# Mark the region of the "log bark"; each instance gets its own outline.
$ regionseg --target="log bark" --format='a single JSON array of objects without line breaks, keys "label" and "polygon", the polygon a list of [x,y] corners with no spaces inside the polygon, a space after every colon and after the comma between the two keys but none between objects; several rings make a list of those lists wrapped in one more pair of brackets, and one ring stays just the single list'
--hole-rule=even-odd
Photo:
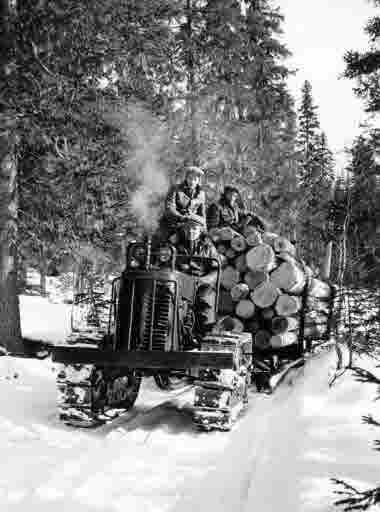
[{"label": "log bark", "polygon": [[270,274],[270,279],[275,286],[287,292],[296,293],[302,293],[303,290],[306,284],[306,277],[302,270],[299,266],[294,263],[289,261],[285,261]]},{"label": "log bark", "polygon": [[221,276],[221,284],[225,289],[230,290],[240,281],[240,274],[238,270],[233,267],[229,265],[223,269]]},{"label": "log bark", "polygon": [[276,303],[275,308],[276,311],[279,316],[285,316],[285,317],[294,315],[300,311],[302,303],[299,297],[287,295],[288,294],[283,294],[279,296],[279,297]]},{"label": "log bark", "polygon": [[271,306],[275,303],[279,296],[279,290],[272,283],[268,281],[263,283],[256,288],[252,293],[251,291],[250,297],[253,303],[259,307],[263,308]]},{"label": "log bark", "polygon": [[274,348],[278,348],[283,347],[297,343],[298,339],[298,337],[297,333],[293,332],[284,332],[286,333],[277,334],[271,337],[270,341],[270,345]]},{"label": "log bark", "polygon": [[267,272],[259,271],[249,271],[245,274],[244,278],[244,282],[248,285],[249,289],[253,290],[263,283],[268,281],[269,279],[269,275]]},{"label": "log bark", "polygon": [[255,312],[255,306],[251,300],[247,299],[244,299],[239,301],[236,307],[236,315],[241,318],[245,319],[249,319],[253,317]]},{"label": "log bark", "polygon": [[249,250],[246,254],[246,262],[249,269],[255,271],[257,270],[262,271],[269,272],[276,267],[276,259],[275,254],[273,250],[269,245],[265,244],[261,244]]},{"label": "log bark", "polygon": [[233,301],[239,301],[248,297],[250,290],[247,284],[245,283],[237,283],[231,290],[230,294]]}]

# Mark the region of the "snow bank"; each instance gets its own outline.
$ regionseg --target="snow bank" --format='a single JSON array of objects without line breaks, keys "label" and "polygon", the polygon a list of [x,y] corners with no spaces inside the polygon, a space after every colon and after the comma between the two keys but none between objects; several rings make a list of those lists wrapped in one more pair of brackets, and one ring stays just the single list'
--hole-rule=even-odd
[{"label": "snow bank", "polygon": [[[191,421],[191,393],[169,394],[154,389],[151,379],[146,380],[134,409],[111,425],[94,430],[77,430],[60,425],[56,413],[56,368],[49,359],[42,361],[0,357],[0,449],[3,462],[0,467],[0,509],[9,512],[159,512],[193,511],[222,512],[274,512],[333,512],[334,488],[329,480],[333,477],[359,482],[363,490],[380,482],[379,455],[370,445],[379,435],[376,428],[361,424],[361,415],[373,413],[376,417],[373,386],[356,382],[348,372],[330,388],[328,384],[335,362],[333,353],[326,353],[313,360],[294,378],[281,385],[273,396],[251,394],[249,408],[230,433],[200,433],[194,430]],[[69,306],[54,304],[37,297],[21,298],[24,335],[59,342],[68,330]],[[371,370],[374,364],[366,359],[366,367]]]},{"label": "snow bank", "polygon": [[39,296],[20,295],[21,328],[23,336],[31,339],[49,342],[57,344],[63,341],[70,334],[71,305],[60,303],[52,303],[46,298]]}]

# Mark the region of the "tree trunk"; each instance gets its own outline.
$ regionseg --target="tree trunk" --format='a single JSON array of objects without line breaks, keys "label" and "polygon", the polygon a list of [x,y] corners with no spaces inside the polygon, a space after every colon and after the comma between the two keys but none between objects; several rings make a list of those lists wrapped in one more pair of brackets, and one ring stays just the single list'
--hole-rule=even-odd
[{"label": "tree trunk", "polygon": [[[0,136],[0,251],[0,345],[10,352],[16,353],[23,352],[21,333],[19,304],[17,292],[16,249],[17,237],[17,189],[16,185],[17,169],[15,154],[15,144],[11,134],[3,132]],[[0,115],[0,125],[4,126],[4,115]]]},{"label": "tree trunk", "polygon": [[16,151],[16,117],[14,113],[6,108],[7,100],[7,83],[10,72],[10,66],[14,53],[13,18],[16,2],[9,0],[0,0],[0,98],[1,102],[0,115],[0,346],[13,353],[24,353],[21,335],[20,315],[17,291],[16,253],[17,241],[17,174]]}]

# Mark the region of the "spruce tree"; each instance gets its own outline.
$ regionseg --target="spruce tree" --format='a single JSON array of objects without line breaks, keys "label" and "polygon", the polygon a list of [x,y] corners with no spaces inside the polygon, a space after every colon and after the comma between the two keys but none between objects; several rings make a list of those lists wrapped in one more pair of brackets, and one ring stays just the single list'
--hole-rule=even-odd
[{"label": "spruce tree", "polygon": [[[369,38],[370,46],[367,51],[361,52],[350,50],[345,54],[344,59],[346,64],[345,77],[356,81],[356,86],[354,90],[357,95],[364,100],[367,112],[380,112],[380,90],[379,86],[380,76],[380,52],[378,43],[380,36],[380,16],[377,14],[369,20],[365,28],[365,31]],[[380,0],[372,0],[372,3],[379,8],[380,4]]]},{"label": "spruce tree", "polygon": [[328,146],[326,134],[320,130],[317,106],[314,102],[311,84],[306,80],[301,91],[302,96],[298,114],[298,135],[297,144],[299,152],[299,186],[301,193],[300,214],[298,228],[299,243],[305,259],[312,262],[318,268],[324,255],[326,245],[329,241],[328,219],[332,194],[332,187],[334,171],[334,166],[332,153]]}]

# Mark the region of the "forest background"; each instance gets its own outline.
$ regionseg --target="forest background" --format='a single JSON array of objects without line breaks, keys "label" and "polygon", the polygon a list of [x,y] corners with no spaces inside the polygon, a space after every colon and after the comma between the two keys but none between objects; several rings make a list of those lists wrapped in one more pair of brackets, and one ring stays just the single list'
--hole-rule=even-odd
[{"label": "forest background", "polygon": [[226,184],[233,183],[241,189],[245,204],[269,221],[270,229],[295,240],[300,255],[317,271],[329,242],[333,247],[333,280],[343,276],[346,281],[372,281],[379,261],[379,132],[373,119],[379,109],[379,17],[375,15],[367,23],[368,51],[361,53],[348,49],[346,56],[346,77],[353,80],[356,94],[363,98],[370,120],[352,145],[347,169],[338,176],[309,82],[303,84],[300,105],[296,106],[286,81],[293,72],[286,63],[290,53],[282,38],[283,15],[271,0],[154,0],[140,1],[1,0],[0,107],[0,333],[5,346],[21,344],[16,286],[22,287],[27,267],[37,268],[41,275],[41,290],[45,290],[46,276],[73,272],[78,275],[90,266],[98,275],[120,271],[127,241],[155,228],[163,199],[170,183],[180,178],[185,164],[199,164],[206,172],[205,185],[208,201],[214,200]]}]

